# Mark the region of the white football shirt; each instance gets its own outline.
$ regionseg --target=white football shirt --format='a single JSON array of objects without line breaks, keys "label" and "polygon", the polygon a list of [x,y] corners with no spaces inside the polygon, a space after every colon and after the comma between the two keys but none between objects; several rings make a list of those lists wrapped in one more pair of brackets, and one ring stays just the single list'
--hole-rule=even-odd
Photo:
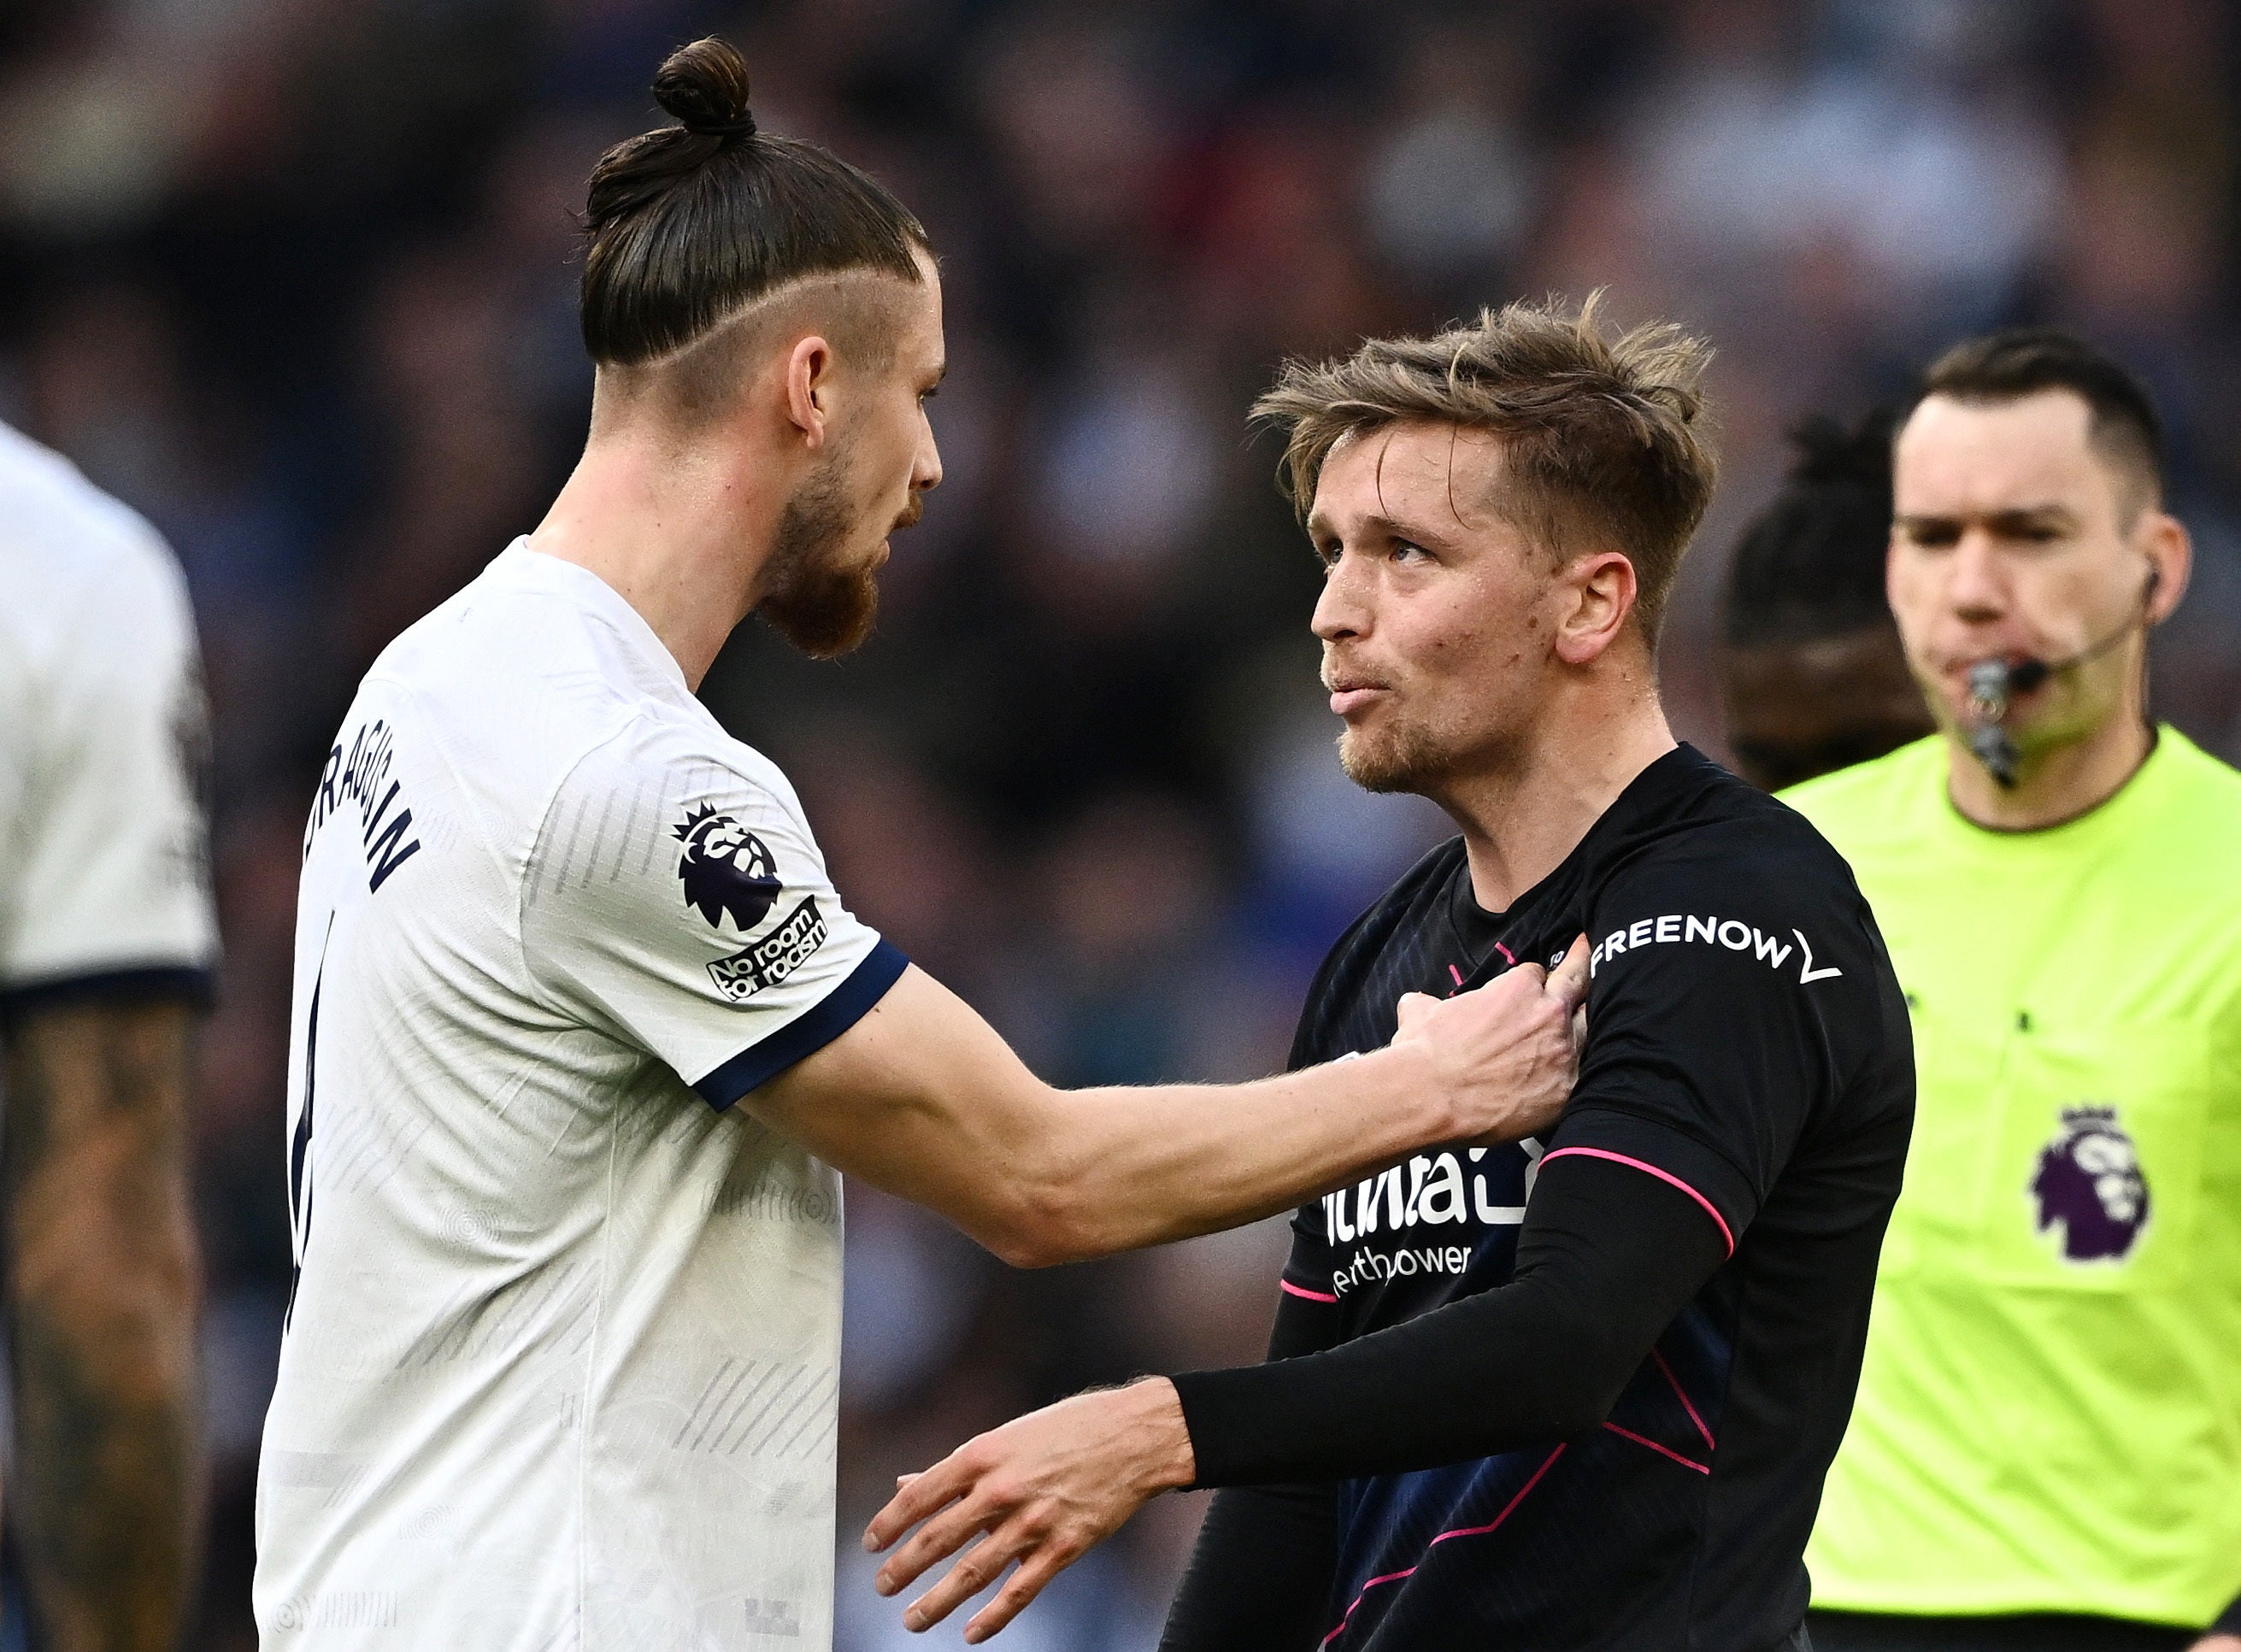
[{"label": "white football shirt", "polygon": [[184,582],[167,545],[142,518],[94,487],[66,460],[0,424],[0,1004],[21,1009],[49,992],[194,988],[215,960],[216,930],[207,876],[205,824],[199,788],[207,733],[198,652]]},{"label": "white football shirt", "polygon": [[266,1649],[442,1648],[450,1652],[823,1648],[830,1643],[841,1239],[838,1174],[732,1103],[854,1024],[901,975],[905,960],[840,906],[792,787],[774,766],[718,726],[642,617],[593,573],[514,544],[467,588],[402,634],[369,672],[324,766],[306,829],[294,981],[288,1167],[298,1273],[259,1473],[256,1613]]}]

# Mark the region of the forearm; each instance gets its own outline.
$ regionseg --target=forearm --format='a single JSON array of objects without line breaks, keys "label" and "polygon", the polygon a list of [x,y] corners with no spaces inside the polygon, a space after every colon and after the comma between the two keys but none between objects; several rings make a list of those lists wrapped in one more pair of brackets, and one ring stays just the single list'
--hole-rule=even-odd
[{"label": "forearm", "polygon": [[914,966],[845,1033],[756,1089],[746,1102],[760,1116],[842,1170],[940,1212],[1007,1261],[1028,1266],[1075,1260],[1237,1225],[1274,1213],[1442,1140],[1514,1140],[1557,1116],[1576,1067],[1572,1015],[1586,982],[1586,946],[1580,942],[1552,977],[1529,965],[1444,1003],[1414,993],[1401,1000],[1392,1046],[1352,1060],[1237,1087],[1181,1086],[1060,1093],[1037,1080],[979,1015]]},{"label": "forearm", "polygon": [[1565,1438],[1598,1425],[1662,1330],[1725,1257],[1718,1232],[1685,1197],[1631,1169],[1590,1160],[1567,1160],[1542,1173],[1515,1282],[1329,1350],[1270,1365],[1176,1376],[1201,1487],[1310,1481],[1407,1472]]},{"label": "forearm", "polygon": [[1232,1226],[1274,1213],[1457,1131],[1459,1083],[1422,1047],[1406,1043],[1353,1060],[1248,1084],[1058,1091],[1034,1077],[993,1031],[939,984],[913,968],[847,1033],[773,1080],[748,1100],[760,1115],[842,1170],[940,1212],[1007,1261],[1027,1266],[1072,1261]]},{"label": "forearm", "polygon": [[1073,1221],[1067,1235],[1074,1255],[1096,1255],[1230,1227],[1288,1208],[1442,1140],[1512,1141],[1555,1120],[1570,1094],[1577,1066],[1575,1011],[1586,989],[1588,950],[1582,936],[1551,974],[1529,964],[1443,1002],[1411,993],[1396,1004],[1397,1033],[1386,1048],[1247,1085],[1089,1092],[1078,1097],[1049,1140]]},{"label": "forearm", "polygon": [[1458,1120],[1419,1052],[1399,1047],[1243,1085],[1050,1091],[1033,1171],[1072,1260],[1153,1245],[1235,1226],[1294,1208],[1324,1192],[1390,1165],[1416,1148],[1454,1134]]},{"label": "forearm", "polygon": [[184,1172],[184,1010],[147,1007],[54,1009],[11,1029],[6,1166],[12,1254],[10,1311],[16,1407],[16,1476],[8,1491],[36,1608],[57,1652],[169,1652],[181,1634],[197,1560],[202,1481],[195,1348],[200,1274]]},{"label": "forearm", "polygon": [[1292,1365],[1183,1374],[1174,1379],[1193,1444],[1199,1488],[1395,1474],[1438,1467],[1576,1435],[1600,1423],[1630,1372],[1601,1333],[1530,1284],[1494,1290]]}]

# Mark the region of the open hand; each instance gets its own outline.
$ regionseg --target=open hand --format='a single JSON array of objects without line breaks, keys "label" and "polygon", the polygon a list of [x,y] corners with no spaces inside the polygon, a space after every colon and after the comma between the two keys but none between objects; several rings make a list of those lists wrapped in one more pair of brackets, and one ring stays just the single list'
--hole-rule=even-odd
[{"label": "open hand", "polygon": [[1585,1034],[1584,1004],[1589,976],[1588,940],[1580,936],[1552,972],[1529,962],[1511,968],[1487,985],[1442,1001],[1418,993],[1400,999],[1395,1046],[1415,1042],[1430,1057],[1456,1096],[1462,1117],[1454,1138],[1500,1145],[1536,1134],[1553,1124],[1570,1094]]},{"label": "open hand", "polygon": [[1016,1560],[1020,1565],[1004,1588],[966,1627],[965,1641],[978,1644],[1003,1629],[1059,1572],[1113,1532],[1157,1492],[1191,1483],[1196,1468],[1178,1396],[1166,1378],[1154,1378],[1123,1388],[1076,1395],[976,1437],[922,1474],[902,1477],[896,1495],[873,1521],[863,1539],[868,1551],[883,1551],[913,1526],[925,1522],[881,1567],[874,1584],[883,1596],[896,1594],[935,1564],[979,1538],[942,1578],[905,1610],[904,1625],[914,1633],[932,1626],[995,1580]]}]

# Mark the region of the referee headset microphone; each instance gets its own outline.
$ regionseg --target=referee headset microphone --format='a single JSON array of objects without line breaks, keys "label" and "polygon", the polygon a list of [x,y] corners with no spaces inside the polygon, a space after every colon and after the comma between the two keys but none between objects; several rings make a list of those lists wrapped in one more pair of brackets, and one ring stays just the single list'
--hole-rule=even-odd
[{"label": "referee headset microphone", "polygon": [[2017,784],[2021,753],[2005,724],[2015,697],[2031,692],[2057,675],[2067,673],[2105,655],[2137,631],[2151,631],[2156,622],[2151,607],[2161,581],[2161,570],[2150,559],[2139,598],[2124,623],[2085,648],[2052,661],[2030,655],[1986,659],[1971,667],[1968,678],[1970,709],[1973,720],[1968,734],[1970,752],[2000,786],[2011,790]]}]

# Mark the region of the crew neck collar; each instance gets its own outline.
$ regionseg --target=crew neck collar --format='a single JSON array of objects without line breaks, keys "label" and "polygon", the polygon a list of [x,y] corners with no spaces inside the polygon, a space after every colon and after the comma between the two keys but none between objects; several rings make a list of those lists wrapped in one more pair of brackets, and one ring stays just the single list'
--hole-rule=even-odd
[{"label": "crew neck collar", "polygon": [[1938,793],[1945,816],[1965,833],[1985,840],[2013,842],[2047,839],[2093,828],[2096,823],[2124,812],[2126,799],[2146,786],[2168,766],[2164,759],[2173,732],[2159,723],[2149,725],[2150,746],[2141,760],[2111,792],[2079,812],[2043,825],[2011,827],[1986,824],[1968,816],[1953,799],[1950,775],[1955,747],[1943,740],[1945,759],[1938,774]]},{"label": "crew neck collar", "polygon": [[686,699],[694,699],[679,662],[642,614],[622,594],[592,569],[535,549],[523,535],[507,545],[497,561],[524,579],[564,595],[605,619],[664,680]]}]

